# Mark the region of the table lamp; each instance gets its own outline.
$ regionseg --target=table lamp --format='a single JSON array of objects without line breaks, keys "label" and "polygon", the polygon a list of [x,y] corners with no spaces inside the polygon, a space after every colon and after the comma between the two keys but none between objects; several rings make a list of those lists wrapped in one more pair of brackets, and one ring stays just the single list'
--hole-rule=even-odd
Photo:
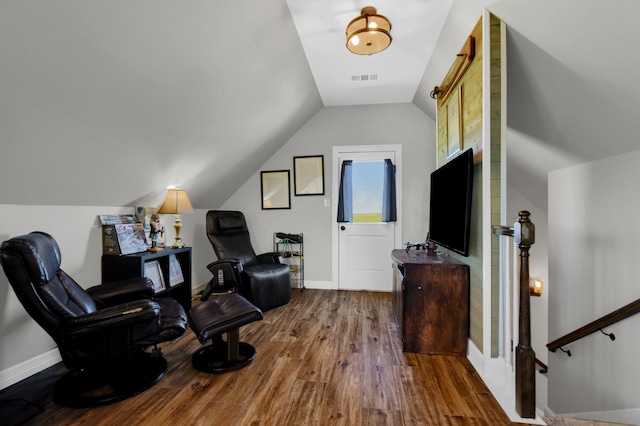
[{"label": "table lamp", "polygon": [[186,190],[178,189],[169,189],[164,201],[156,213],[163,214],[175,214],[174,224],[175,234],[175,239],[174,244],[170,247],[175,248],[182,248],[184,245],[180,236],[181,223],[180,214],[183,213],[193,213],[194,209],[190,202]]}]

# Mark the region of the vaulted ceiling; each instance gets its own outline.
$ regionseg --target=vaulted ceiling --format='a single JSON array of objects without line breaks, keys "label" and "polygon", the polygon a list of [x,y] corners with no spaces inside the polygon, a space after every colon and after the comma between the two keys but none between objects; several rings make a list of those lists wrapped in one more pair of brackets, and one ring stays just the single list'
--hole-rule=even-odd
[{"label": "vaulted ceiling", "polygon": [[[195,206],[205,208],[220,205],[321,108],[336,105],[412,102],[435,120],[435,104],[427,94],[440,81],[485,6],[508,24],[508,132],[510,181],[546,203],[546,173],[556,168],[626,152],[639,147],[635,123],[640,104],[640,86],[634,83],[639,54],[637,17],[640,13],[640,1],[603,2],[598,0],[483,1],[479,0],[382,0],[373,5],[393,22],[394,41],[387,51],[370,57],[355,57],[344,48],[344,26],[369,2],[304,0],[165,1],[149,0],[71,0],[57,3],[46,0],[0,1],[0,189],[1,203],[75,205],[80,192],[85,205],[134,205],[158,199],[167,185],[188,185]],[[351,76],[378,74],[375,84],[357,86]],[[26,180],[29,190],[14,182]]]},{"label": "vaulted ceiling", "polygon": [[[377,0],[373,3],[365,1],[323,0],[286,0],[317,86],[325,106],[412,102],[452,4],[452,0]],[[373,4],[379,14],[388,18],[392,25],[391,33],[392,43],[387,49],[377,54],[365,56],[353,54],[347,50],[345,32],[347,24],[361,14],[361,7]]]}]

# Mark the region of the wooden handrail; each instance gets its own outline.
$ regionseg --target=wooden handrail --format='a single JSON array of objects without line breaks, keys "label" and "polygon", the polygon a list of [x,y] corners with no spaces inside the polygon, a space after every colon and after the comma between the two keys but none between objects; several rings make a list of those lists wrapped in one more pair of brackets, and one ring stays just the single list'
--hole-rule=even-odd
[{"label": "wooden handrail", "polygon": [[602,317],[586,325],[551,342],[546,345],[551,352],[555,352],[558,349],[581,338],[593,333],[601,330],[608,326],[613,324],[635,314],[640,313],[640,299],[637,300]]},{"label": "wooden handrail", "polygon": [[548,371],[548,366],[539,359],[536,356],[535,360],[536,364],[540,367],[539,373],[544,374],[546,374]]}]

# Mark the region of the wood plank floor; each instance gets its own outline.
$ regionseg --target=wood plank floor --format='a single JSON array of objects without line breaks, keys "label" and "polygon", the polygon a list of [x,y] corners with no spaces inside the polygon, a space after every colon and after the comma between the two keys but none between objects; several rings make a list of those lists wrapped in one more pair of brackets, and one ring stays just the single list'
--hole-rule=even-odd
[{"label": "wood plank floor", "polygon": [[52,381],[65,371],[59,365],[0,392],[0,424],[51,425],[140,425],[153,424],[198,425],[506,425],[512,424],[466,358],[402,353],[397,326],[391,315],[391,294],[307,289],[303,293],[293,290],[291,304],[265,313],[264,320],[241,327],[241,340],[256,346],[257,356],[254,362],[243,369],[219,375],[211,375],[193,370],[190,355],[201,346],[191,331],[176,341],[161,346],[170,366],[166,376],[152,388],[132,398],[112,405],[90,409],[71,409],[58,406],[51,401],[50,390]]}]

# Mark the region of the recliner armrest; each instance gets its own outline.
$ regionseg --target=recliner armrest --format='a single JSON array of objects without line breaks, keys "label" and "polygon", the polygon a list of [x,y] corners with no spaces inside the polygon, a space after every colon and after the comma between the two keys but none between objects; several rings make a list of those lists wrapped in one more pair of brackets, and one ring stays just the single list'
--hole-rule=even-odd
[{"label": "recliner armrest", "polygon": [[64,339],[76,339],[94,335],[100,335],[113,330],[132,327],[136,324],[144,323],[148,324],[149,330],[149,334],[157,333],[160,328],[159,316],[161,308],[157,302],[150,300],[139,300],[102,309],[86,315],[71,318],[63,323],[61,330]]},{"label": "recliner armrest", "polygon": [[259,263],[266,264],[276,264],[283,263],[283,258],[281,253],[277,252],[267,252],[269,253],[264,253],[257,256],[256,258]]},{"label": "recliner armrest", "polygon": [[102,284],[86,289],[87,292],[94,300],[99,309],[117,305],[141,299],[154,299],[155,295],[153,284],[147,277],[136,277]]},{"label": "recliner armrest", "polygon": [[243,268],[241,259],[234,258],[226,258],[222,259],[212,262],[207,265],[207,269],[209,269],[212,273],[216,270],[222,265],[227,264],[234,268],[238,268],[241,273]]},{"label": "recliner armrest", "polygon": [[221,259],[210,263],[207,267],[214,277],[210,280],[201,297],[202,301],[208,300],[212,293],[222,293],[236,290],[241,283],[240,275],[244,269],[243,265],[240,259],[234,258],[229,258],[225,259]]}]

